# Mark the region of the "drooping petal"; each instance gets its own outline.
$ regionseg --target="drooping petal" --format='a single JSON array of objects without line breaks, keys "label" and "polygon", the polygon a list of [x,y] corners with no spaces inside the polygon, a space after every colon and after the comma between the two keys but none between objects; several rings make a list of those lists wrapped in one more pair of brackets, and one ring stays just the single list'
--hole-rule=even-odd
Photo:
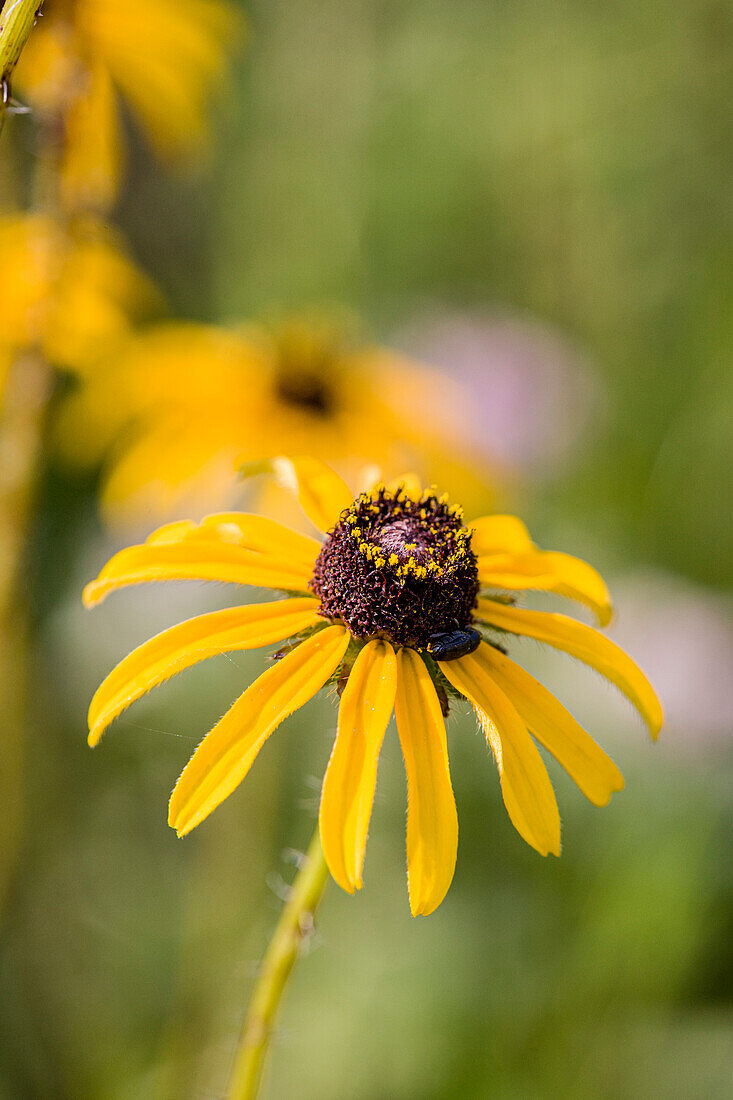
[{"label": "drooping petal", "polygon": [[[514,705],[488,672],[483,661],[474,654],[452,661],[439,663],[442,671],[451,684],[473,704],[495,757],[501,780],[502,794],[507,811],[516,829],[527,842],[543,855],[560,853],[560,819],[555,795],[542,759]],[[487,645],[483,642],[478,651]]]},{"label": "drooping petal", "polygon": [[66,209],[92,208],[105,210],[112,206],[118,193],[121,173],[122,146],[117,106],[114,91],[108,70],[102,65],[91,63],[87,86],[69,107],[65,121],[65,151],[60,174],[60,190]]},{"label": "drooping petal", "polygon": [[397,654],[397,687],[395,711],[399,736],[406,768],[408,791],[407,844],[408,886],[412,916],[431,914],[442,901],[452,881],[457,856],[458,822],[450,776],[445,725],[436,691],[424,662],[414,650],[403,648]]},{"label": "drooping petal", "polygon": [[323,851],[332,876],[349,894],[362,887],[362,869],[376,782],[378,759],[385,732],[393,709],[396,689],[396,656],[389,642],[374,639],[362,648],[351,671],[340,702],[337,736],[323,782],[319,820]]},{"label": "drooping petal", "polygon": [[496,554],[522,554],[532,552],[535,548],[527,528],[521,520],[511,515],[489,515],[473,520],[468,526],[473,530],[472,549],[477,556]]},{"label": "drooping petal", "polygon": [[593,611],[601,625],[607,625],[612,616],[612,603],[607,587],[601,576],[592,566],[578,558],[562,553],[540,550],[520,554],[500,553],[478,556],[479,578],[483,586],[494,588],[514,590],[535,590],[551,592],[583,603]]},{"label": "drooping petal", "polygon": [[[109,561],[96,579],[85,587],[82,599],[87,607],[97,604],[111,591],[132,584],[165,580],[194,579],[246,584],[289,591],[307,591],[313,566],[307,563],[306,552],[299,542],[289,542],[288,535],[300,538],[272,521],[259,522],[263,517],[250,517],[242,513],[235,522],[236,513],[226,513],[223,518],[214,515],[198,525],[190,521],[180,521],[166,525],[151,534],[145,543],[122,550]],[[270,545],[271,550],[249,549],[247,540],[256,545]],[[272,533],[278,527],[277,538]]]},{"label": "drooping petal", "polygon": [[591,666],[617,686],[635,706],[648,726],[652,737],[656,739],[663,725],[663,709],[651,685],[641,670],[623,650],[604,635],[590,627],[562,614],[531,611],[508,607],[488,599],[478,599],[477,617],[505,631],[533,638],[563,651]]},{"label": "drooping petal", "polygon": [[244,476],[260,473],[273,472],[281,484],[296,496],[300,505],[308,518],[320,532],[326,533],[334,526],[340,514],[353,503],[353,495],[342,478],[325,463],[312,457],[278,457],[267,461],[248,463],[241,468]]},{"label": "drooping petal", "polygon": [[114,668],[93,696],[89,711],[89,745],[96,745],[109,724],[133,702],[161,683],[197,662],[222,653],[256,648],[286,639],[322,621],[317,614],[318,601],[309,597],[234,607],[195,617],[164,631],[136,649]]},{"label": "drooping petal", "polygon": [[[77,0],[75,16],[86,50],[104,62],[152,144],[161,155],[176,160],[197,150],[204,140],[208,129],[206,104],[223,74],[229,53],[240,36],[239,16],[233,5],[213,0],[188,0],[184,5],[178,0],[126,0],[125,4],[83,0]],[[140,27],[145,27],[145,34],[140,36]]]},{"label": "drooping petal", "polygon": [[304,641],[294,650],[254,681],[206,736],[184,769],[171,796],[168,821],[180,836],[187,834],[211,813],[243,780],[266,739],[287,716],[307,702],[325,684],[341,662],[348,646],[350,635],[345,628],[336,625],[327,628]]},{"label": "drooping petal", "polygon": [[613,761],[582,728],[568,711],[547,689],[520,666],[493,647],[485,645],[476,650],[476,660],[509,698],[522,719],[539,742],[553,755],[590,801],[599,806],[607,804],[613,792],[624,789],[623,777]]}]

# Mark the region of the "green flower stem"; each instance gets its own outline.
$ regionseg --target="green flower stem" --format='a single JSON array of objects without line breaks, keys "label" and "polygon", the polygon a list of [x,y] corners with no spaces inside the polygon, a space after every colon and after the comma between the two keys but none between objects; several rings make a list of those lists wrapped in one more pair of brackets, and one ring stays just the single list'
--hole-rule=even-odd
[{"label": "green flower stem", "polygon": [[322,849],[317,826],[261,965],[246,1017],[227,1096],[229,1100],[252,1100],[257,1095],[263,1064],[286,983],[303,945],[312,932],[314,917],[329,878],[329,874]]},{"label": "green flower stem", "polygon": [[0,76],[6,80],[12,73],[34,25],[43,0],[6,0],[0,15]]}]

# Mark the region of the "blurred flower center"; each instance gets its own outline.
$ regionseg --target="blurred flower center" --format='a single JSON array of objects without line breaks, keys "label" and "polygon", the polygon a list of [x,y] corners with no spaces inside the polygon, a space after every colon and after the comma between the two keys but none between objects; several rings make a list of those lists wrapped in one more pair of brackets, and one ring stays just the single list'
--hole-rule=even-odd
[{"label": "blurred flower center", "polygon": [[397,644],[424,647],[432,634],[468,626],[479,588],[477,562],[471,547],[471,533],[463,524],[461,510],[429,491],[414,500],[401,488],[395,492],[381,485],[373,494],[362,494],[343,515],[328,535],[316,562],[311,588],[320,597],[322,614],[341,621],[359,638],[385,637]]},{"label": "blurred flower center", "polygon": [[324,365],[322,373],[310,365],[299,368],[283,367],[276,380],[276,395],[281,402],[320,417],[326,418],[332,415],[336,407],[335,394]]}]

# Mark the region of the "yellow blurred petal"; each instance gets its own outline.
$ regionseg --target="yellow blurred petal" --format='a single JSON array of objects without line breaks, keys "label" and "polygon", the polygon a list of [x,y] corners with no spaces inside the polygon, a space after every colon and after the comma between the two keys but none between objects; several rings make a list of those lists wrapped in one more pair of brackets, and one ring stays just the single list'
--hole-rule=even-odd
[{"label": "yellow blurred petal", "polygon": [[139,526],[142,517],[152,522],[189,509],[201,510],[212,505],[224,506],[232,502],[238,488],[235,459],[239,447],[230,444],[222,425],[216,421],[216,410],[209,410],[211,419],[197,419],[193,411],[182,418],[161,407],[158,414],[150,412],[140,430],[120,453],[112,452],[112,461],[106,471],[101,494],[103,512],[106,520],[113,527]]},{"label": "yellow blurred petal", "polygon": [[[452,685],[473,704],[496,760],[501,780],[502,795],[510,819],[521,836],[542,855],[560,854],[560,819],[555,795],[542,759],[514,705],[488,673],[484,659],[473,654],[454,661],[439,663],[441,670]],[[479,650],[487,647],[483,642]]]},{"label": "yellow blurred petal", "polygon": [[58,268],[49,291],[48,318],[42,335],[47,356],[55,363],[83,375],[94,365],[107,363],[107,357],[129,338],[133,321],[149,314],[160,306],[160,297],[152,284],[137,268],[125,253],[117,236],[101,223],[91,219],[75,223],[72,236],[57,235]]},{"label": "yellow blurred petal", "polygon": [[206,135],[206,104],[222,76],[241,24],[235,6],[215,0],[92,0],[76,0],[76,20],[79,31],[85,38],[87,52],[105,64],[158,151],[168,157],[177,158],[196,149]]},{"label": "yellow blurred petal", "polygon": [[500,589],[548,591],[583,603],[593,611],[601,625],[606,625],[612,617],[612,606],[609,592],[600,574],[591,566],[582,560],[563,553],[547,551],[537,551],[520,554],[500,553],[478,556],[479,577],[483,586]]},{"label": "yellow blurred petal", "polygon": [[0,216],[0,253],[5,271],[13,273],[13,278],[4,278],[0,304],[0,333],[4,346],[23,347],[41,342],[47,318],[51,291],[60,270],[59,235],[51,220],[42,215]]},{"label": "yellow blurred petal", "polygon": [[22,53],[13,77],[13,86],[20,90],[20,98],[30,103],[36,111],[49,112],[58,111],[59,104],[66,101],[69,89],[78,81],[79,59],[70,47],[68,24],[50,18],[44,10],[43,16],[36,24]]},{"label": "yellow blurred petal", "polygon": [[399,736],[406,768],[408,791],[407,842],[408,885],[412,916],[427,915],[434,911],[445,896],[452,880],[457,856],[458,826],[455,802],[451,782],[444,720],[435,688],[423,661],[414,650],[403,648],[398,651],[395,711]]},{"label": "yellow blurred petal", "polygon": [[362,869],[376,782],[379,753],[394,704],[396,688],[396,656],[389,642],[374,639],[362,648],[351,671],[340,701],[337,735],[324,779],[320,806],[319,821],[323,851],[333,877],[349,894],[362,887]]},{"label": "yellow blurred petal", "polygon": [[536,612],[508,607],[487,599],[478,599],[477,617],[508,632],[530,637],[561,650],[589,665],[617,686],[635,706],[648,726],[652,737],[656,739],[663,725],[663,709],[651,685],[639,667],[622,649],[600,632],[567,616],[555,613]]},{"label": "yellow blurred petal", "polygon": [[90,705],[88,717],[90,746],[96,745],[109,724],[132,703],[156,686],[194,664],[222,653],[256,648],[286,639],[322,621],[317,614],[318,600],[303,598],[229,608],[193,618],[164,631],[136,649],[115,667],[96,692]]},{"label": "yellow blurred petal", "polygon": [[497,554],[522,554],[532,552],[535,548],[525,524],[513,515],[489,515],[473,520],[468,526],[473,530],[472,543],[473,552],[478,556]]},{"label": "yellow blurred petal", "polygon": [[349,632],[341,626],[331,626],[310,637],[263,674],[248,688],[203,740],[181,775],[171,796],[168,822],[182,836],[189,832],[214,810],[243,780],[266,739],[285,718],[304,704],[323,687],[343,659],[350,640]]},{"label": "yellow blurred petal", "polygon": [[[83,593],[83,601],[87,607],[97,604],[111,591],[134,584],[158,581],[186,579],[209,580],[257,586],[289,591],[307,591],[312,569],[304,560],[283,547],[276,552],[263,552],[249,549],[241,543],[242,532],[235,524],[227,522],[217,527],[215,517],[198,526],[187,520],[167,525],[152,534],[144,544],[130,547],[117,553],[102,570],[97,579],[86,586]],[[247,514],[238,514],[243,528],[247,527]],[[258,527],[258,534],[261,539],[266,526]]]},{"label": "yellow blurred petal", "polygon": [[118,194],[121,170],[122,145],[117,107],[112,83],[108,72],[103,66],[94,65],[89,74],[88,84],[66,113],[65,147],[60,177],[61,196],[66,208],[75,211],[89,207],[103,210],[112,206]]},{"label": "yellow blurred petal", "polygon": [[319,531],[326,533],[334,526],[342,512],[352,504],[353,496],[343,479],[323,461],[309,457],[294,458],[278,457],[268,461],[247,465],[244,469],[245,476],[251,473],[274,472],[282,486],[294,494],[306,515]]},{"label": "yellow blurred petal", "polygon": [[387,482],[387,489],[394,494],[401,490],[410,498],[414,500],[419,500],[423,490],[420,478],[414,472],[408,472],[399,477]]},{"label": "yellow blurred petal", "polygon": [[624,781],[619,769],[611,759],[582,728],[568,711],[548,690],[521,667],[491,646],[481,646],[476,652],[476,659],[511,700],[520,716],[540,743],[553,755],[590,801],[599,806],[607,804],[613,792],[623,789]]}]

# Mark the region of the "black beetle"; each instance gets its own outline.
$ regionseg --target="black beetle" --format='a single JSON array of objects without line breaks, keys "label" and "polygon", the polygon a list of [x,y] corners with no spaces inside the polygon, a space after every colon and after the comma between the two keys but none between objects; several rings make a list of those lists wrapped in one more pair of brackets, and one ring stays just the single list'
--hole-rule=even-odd
[{"label": "black beetle", "polygon": [[471,627],[433,634],[428,640],[427,651],[438,661],[451,661],[468,655],[474,652],[481,642],[481,636],[478,631]]}]

